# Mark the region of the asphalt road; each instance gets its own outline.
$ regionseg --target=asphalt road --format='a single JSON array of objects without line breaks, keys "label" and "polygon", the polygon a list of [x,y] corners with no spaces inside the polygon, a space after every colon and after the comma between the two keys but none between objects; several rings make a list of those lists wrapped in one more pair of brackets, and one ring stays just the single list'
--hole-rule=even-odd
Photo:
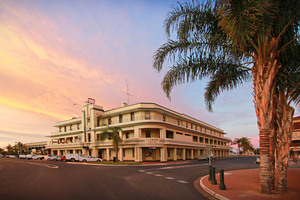
[{"label": "asphalt road", "polygon": [[[205,161],[193,161],[184,164],[155,166],[151,165],[143,166],[93,166],[74,164],[70,164],[62,162],[29,160],[22,160],[16,159],[0,158],[0,200],[21,199],[25,200],[28,199],[62,199],[66,200],[71,199],[136,199],[150,200],[153,199],[157,200],[162,199],[187,199],[191,200],[196,199],[208,199],[193,187],[193,182],[198,178],[208,174],[208,163]],[[240,169],[257,168],[260,166],[255,163],[255,157],[243,157],[239,158],[234,158],[218,159],[212,163],[217,172],[221,169],[227,171]]]}]

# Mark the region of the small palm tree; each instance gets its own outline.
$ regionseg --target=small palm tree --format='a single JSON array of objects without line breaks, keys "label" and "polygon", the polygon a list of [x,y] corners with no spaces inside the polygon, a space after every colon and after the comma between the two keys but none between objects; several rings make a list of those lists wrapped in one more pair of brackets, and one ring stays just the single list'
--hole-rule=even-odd
[{"label": "small palm tree", "polygon": [[121,137],[119,136],[119,132],[123,130],[119,127],[115,127],[117,126],[113,127],[110,127],[106,130],[101,133],[100,136],[100,141],[103,141],[107,139],[112,140],[113,145],[116,153],[116,160],[118,163],[118,157],[119,147],[122,141]]}]

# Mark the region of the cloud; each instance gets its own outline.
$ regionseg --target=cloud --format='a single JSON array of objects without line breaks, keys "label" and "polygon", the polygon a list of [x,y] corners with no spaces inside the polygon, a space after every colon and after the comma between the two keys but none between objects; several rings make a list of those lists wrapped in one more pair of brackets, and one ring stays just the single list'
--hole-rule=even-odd
[{"label": "cloud", "polygon": [[[52,2],[46,1],[31,1],[27,2],[11,1],[0,1],[0,92],[0,106],[2,115],[0,125],[5,127],[2,131],[20,133],[20,139],[23,133],[31,133],[45,135],[50,133],[56,121],[68,119],[80,113],[81,108],[72,104],[82,105],[88,97],[96,98],[96,103],[103,106],[105,110],[120,107],[122,102],[127,102],[127,81],[129,85],[130,103],[145,102],[153,102],[219,127],[234,137],[240,134],[257,134],[255,127],[255,118],[252,100],[246,92],[251,93],[251,86],[239,89],[235,92],[223,94],[214,103],[215,113],[208,113],[203,100],[203,90],[205,83],[186,84],[173,89],[171,103],[166,97],[161,88],[160,84],[164,74],[156,72],[152,67],[152,57],[154,52],[166,39],[163,30],[163,20],[174,1],[158,1],[154,4],[142,1],[130,2],[122,2],[100,1],[84,2],[76,1],[71,4],[67,1]],[[21,125],[15,126],[15,120],[20,121]],[[240,133],[246,126],[248,130]]]}]

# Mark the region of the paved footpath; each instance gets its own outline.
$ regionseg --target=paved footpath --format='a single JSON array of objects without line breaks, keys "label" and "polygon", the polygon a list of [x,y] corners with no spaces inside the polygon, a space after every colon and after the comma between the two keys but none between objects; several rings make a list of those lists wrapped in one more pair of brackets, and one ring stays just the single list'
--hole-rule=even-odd
[{"label": "paved footpath", "polygon": [[288,170],[288,193],[280,195],[281,194],[272,194],[268,195],[259,193],[259,169],[252,169],[224,172],[224,181],[226,186],[226,190],[219,190],[219,185],[220,181],[219,174],[216,175],[216,178],[218,185],[211,185],[210,181],[208,181],[208,176],[203,177],[200,181],[200,186],[207,192],[214,197],[218,199],[227,200],[229,199],[234,200],[243,200],[241,199],[250,200],[273,200],[277,199],[284,200],[300,200],[300,165],[298,160],[298,164],[296,165],[291,162],[290,166]]}]

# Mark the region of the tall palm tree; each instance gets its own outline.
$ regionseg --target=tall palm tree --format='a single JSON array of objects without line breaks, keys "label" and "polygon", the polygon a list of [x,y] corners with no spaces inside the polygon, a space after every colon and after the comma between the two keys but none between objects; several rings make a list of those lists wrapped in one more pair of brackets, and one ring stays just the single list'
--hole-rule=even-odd
[{"label": "tall palm tree", "polygon": [[115,126],[114,127],[110,127],[106,130],[101,133],[100,136],[100,141],[103,141],[107,139],[112,140],[112,143],[114,147],[114,149],[116,153],[116,159],[117,163],[119,161],[118,157],[119,147],[122,141],[121,137],[119,136],[119,132],[123,130],[119,127]]},{"label": "tall palm tree", "polygon": [[[263,193],[271,193],[270,180],[270,141],[269,137],[274,133],[274,96],[276,85],[276,77],[281,67],[278,61],[280,53],[284,52],[290,44],[290,40],[284,40],[285,33],[289,26],[294,26],[298,22],[296,18],[292,19],[284,26],[276,26],[279,19],[278,13],[282,15],[287,15],[289,9],[279,6],[278,1],[258,0],[243,0],[239,1],[229,0],[222,0],[203,4],[195,2],[179,4],[170,12],[165,20],[165,27],[167,35],[170,37],[172,31],[176,31],[177,40],[170,39],[155,52],[153,66],[160,72],[165,61],[168,57],[174,64],[166,74],[162,82],[162,86],[168,97],[173,87],[179,84],[200,80],[205,77],[209,79],[205,94],[205,99],[208,109],[212,111],[212,104],[220,92],[234,88],[251,78],[253,79],[254,99],[260,138],[260,151],[261,155],[260,174],[260,191]],[[295,38],[295,31],[291,34]],[[294,4],[297,8],[298,3]]]},{"label": "tall palm tree", "polygon": [[282,66],[280,74],[277,78],[274,100],[276,110],[274,110],[276,120],[274,122],[275,129],[275,133],[274,142],[276,142],[276,147],[279,164],[278,187],[278,191],[281,193],[287,192],[287,173],[288,163],[289,149],[292,137],[293,121],[294,108],[291,105],[292,102],[297,105],[300,105],[300,64],[300,60],[299,56],[295,57],[292,61],[291,59],[287,60],[288,57],[293,57],[289,55],[295,54],[299,55],[300,51],[300,44],[296,42],[292,46],[295,48],[290,48],[286,53],[288,55],[281,55],[279,61]]}]

